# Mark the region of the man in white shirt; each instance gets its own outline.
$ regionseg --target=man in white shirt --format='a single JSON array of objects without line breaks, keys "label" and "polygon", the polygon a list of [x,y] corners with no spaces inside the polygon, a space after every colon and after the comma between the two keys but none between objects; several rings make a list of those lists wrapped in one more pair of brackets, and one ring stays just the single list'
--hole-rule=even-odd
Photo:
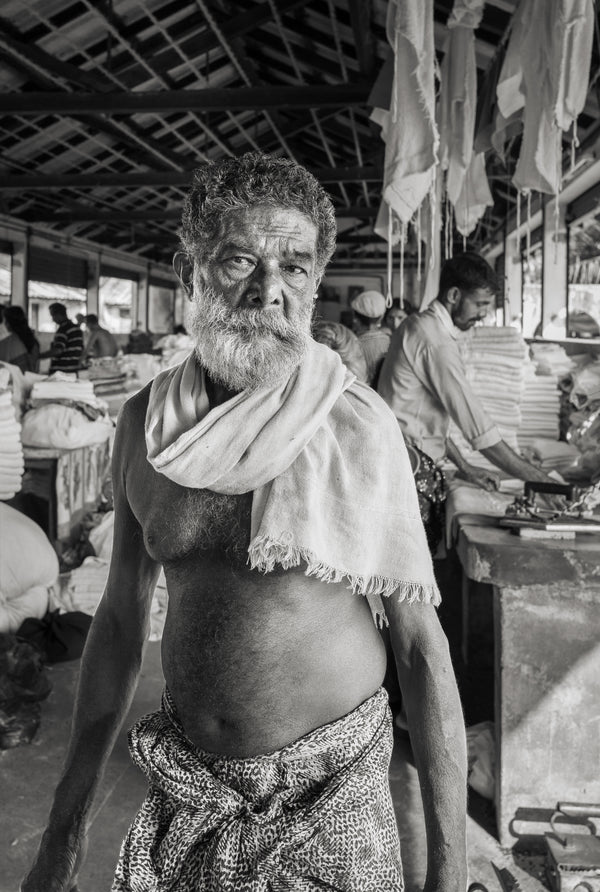
[{"label": "man in white shirt", "polygon": [[492,268],[476,253],[466,252],[447,260],[441,269],[439,294],[426,311],[410,315],[394,333],[379,376],[378,391],[394,412],[408,445],[432,460],[436,466],[447,455],[457,466],[461,477],[490,490],[499,487],[499,475],[477,468],[467,462],[448,435],[450,419],[455,422],[471,446],[508,475],[525,480],[557,482],[516,453],[503,439],[467,380],[457,341],[457,330],[467,330],[485,318],[494,304],[499,285]]}]

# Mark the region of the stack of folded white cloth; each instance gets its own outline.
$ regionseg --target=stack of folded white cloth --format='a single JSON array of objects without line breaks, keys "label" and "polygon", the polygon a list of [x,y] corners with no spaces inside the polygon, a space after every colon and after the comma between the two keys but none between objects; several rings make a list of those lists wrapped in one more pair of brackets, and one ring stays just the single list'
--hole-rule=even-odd
[{"label": "stack of folded white cloth", "polygon": [[[472,389],[479,398],[490,418],[497,426],[501,436],[512,448],[517,448],[517,432],[521,419],[521,401],[524,383],[527,349],[527,345],[518,330],[512,327],[478,326],[459,336],[458,342],[467,378]],[[449,434],[469,463],[487,469],[495,467],[480,453],[471,448],[456,425],[452,421]]]},{"label": "stack of folded white cloth", "polygon": [[548,473],[555,471],[562,475],[571,471],[576,468],[581,454],[579,449],[573,444],[561,441],[538,437],[534,437],[529,440],[525,449],[526,457],[532,460]]},{"label": "stack of folded white cloth", "polygon": [[556,375],[538,374],[534,363],[528,363],[521,406],[522,419],[518,432],[518,442],[521,447],[528,446],[533,439],[546,438],[555,441],[559,439],[560,392]]},{"label": "stack of folded white cloth", "polygon": [[87,375],[93,386],[94,392],[98,397],[104,398],[109,395],[127,393],[125,385],[127,376],[122,357],[118,356],[116,357],[103,357],[90,360],[90,365],[87,371]]},{"label": "stack of folded white cloth", "polygon": [[78,379],[75,374],[57,372],[52,375],[34,383],[31,394],[32,401],[57,402],[63,400],[68,400],[95,405],[97,401],[94,392],[93,383],[89,380]]},{"label": "stack of folded white cloth", "polygon": [[12,391],[6,384],[2,387],[2,380],[0,377],[0,499],[4,501],[13,498],[21,490],[24,465],[23,449],[21,439],[21,426],[16,417]]},{"label": "stack of folded white cloth", "polygon": [[549,375],[558,378],[568,374],[573,368],[575,364],[572,357],[567,354],[565,348],[558,344],[537,342],[530,345],[530,354],[539,375]]}]

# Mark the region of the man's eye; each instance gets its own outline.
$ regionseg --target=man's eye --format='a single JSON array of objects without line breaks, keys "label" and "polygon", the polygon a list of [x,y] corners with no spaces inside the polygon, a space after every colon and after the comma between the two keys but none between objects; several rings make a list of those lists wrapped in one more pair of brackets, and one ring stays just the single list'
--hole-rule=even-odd
[{"label": "man's eye", "polygon": [[254,266],[254,262],[249,258],[241,256],[235,256],[231,258],[230,257],[228,262],[241,269],[249,269]]},{"label": "man's eye", "polygon": [[289,265],[285,267],[286,271],[294,275],[301,275],[306,274],[306,270],[302,267],[293,265]]}]

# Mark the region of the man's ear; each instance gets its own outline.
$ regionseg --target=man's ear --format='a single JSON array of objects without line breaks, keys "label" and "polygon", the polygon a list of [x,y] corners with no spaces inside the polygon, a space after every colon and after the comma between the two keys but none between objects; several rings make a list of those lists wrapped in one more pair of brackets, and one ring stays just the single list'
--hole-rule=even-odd
[{"label": "man's ear", "polygon": [[461,293],[459,288],[453,285],[446,293],[446,303],[450,306],[456,306],[459,302],[461,297]]},{"label": "man's ear", "polygon": [[186,293],[188,299],[191,299],[193,291],[193,274],[194,266],[193,261],[185,251],[177,251],[174,256],[172,263],[174,271]]}]

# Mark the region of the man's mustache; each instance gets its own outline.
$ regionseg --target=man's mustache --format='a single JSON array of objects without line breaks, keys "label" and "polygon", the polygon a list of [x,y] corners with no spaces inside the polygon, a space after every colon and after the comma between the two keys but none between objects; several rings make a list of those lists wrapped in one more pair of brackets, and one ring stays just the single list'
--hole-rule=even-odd
[{"label": "man's mustache", "polygon": [[239,308],[232,311],[223,321],[226,328],[231,331],[246,332],[268,332],[278,335],[288,335],[297,328],[281,314],[273,311],[254,308]]}]

